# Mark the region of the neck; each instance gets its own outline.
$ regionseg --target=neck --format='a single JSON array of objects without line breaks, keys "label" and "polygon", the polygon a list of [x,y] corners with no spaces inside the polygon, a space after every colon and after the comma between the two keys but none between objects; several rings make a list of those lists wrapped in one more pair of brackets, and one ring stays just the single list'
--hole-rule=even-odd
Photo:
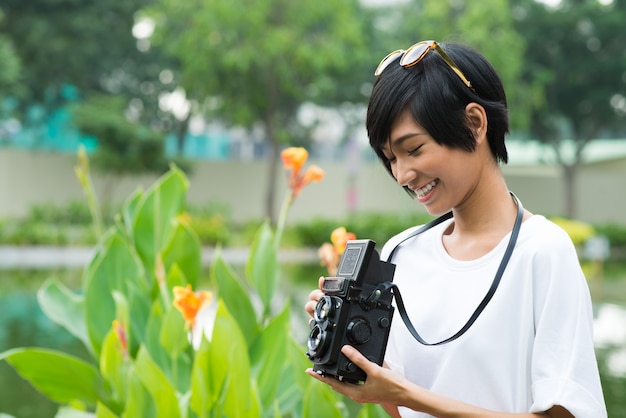
[{"label": "neck", "polygon": [[499,235],[510,231],[513,225],[517,211],[517,206],[508,189],[504,180],[500,175],[490,181],[483,181],[471,194],[468,198],[457,207],[453,208],[454,220],[454,233],[463,235],[468,234],[495,234]]}]

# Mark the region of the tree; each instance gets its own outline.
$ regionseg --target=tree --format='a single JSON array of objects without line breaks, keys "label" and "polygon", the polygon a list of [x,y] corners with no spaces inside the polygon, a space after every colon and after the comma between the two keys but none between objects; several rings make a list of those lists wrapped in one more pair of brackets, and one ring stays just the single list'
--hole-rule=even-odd
[{"label": "tree", "polygon": [[[93,96],[88,100],[77,104],[72,107],[73,120],[80,132],[96,139],[98,146],[91,158],[95,169],[105,174],[106,179],[102,196],[104,207],[108,215],[114,185],[118,182],[121,176],[132,174],[152,173],[161,174],[168,170],[168,160],[165,155],[163,133],[139,123],[129,120],[125,115],[125,101],[122,96],[103,95]],[[186,167],[184,161],[178,161],[176,165]]]},{"label": "tree", "polygon": [[396,11],[397,15],[388,21],[389,25],[387,30],[398,33],[395,38],[404,39],[395,48],[408,48],[412,43],[422,40],[433,39],[441,42],[450,41],[463,43],[476,48],[487,57],[497,70],[506,89],[511,118],[512,128],[521,129],[527,128],[532,87],[520,85],[520,77],[523,67],[524,55],[526,51],[526,43],[521,35],[515,29],[510,7],[509,0],[455,1],[423,0],[411,0]]},{"label": "tree", "polygon": [[[154,0],[28,0],[4,0],[1,4],[7,16],[0,26],[2,33],[11,41],[22,64],[21,81],[22,89],[11,93],[17,102],[23,123],[27,125],[44,125],[52,113],[79,99],[86,99],[92,95],[111,94],[125,97],[125,106],[128,114],[137,121],[163,130],[174,129],[177,122],[173,116],[159,108],[159,97],[163,91],[171,92],[177,87],[176,63],[133,35],[133,30],[136,24],[135,15],[139,9],[152,4]],[[41,110],[37,118],[29,117],[34,106]],[[164,71],[169,71],[170,77],[163,77]]]},{"label": "tree", "polygon": [[[5,101],[15,89],[16,82],[19,80],[20,66],[20,62],[10,38],[4,35],[0,35],[0,142],[6,136],[4,119],[10,116],[14,109],[12,103]],[[0,24],[4,18],[4,13],[0,7]]]},{"label": "tree", "polygon": [[[517,28],[530,45],[526,55],[523,79],[528,83],[538,83],[545,86],[540,95],[535,96],[530,132],[533,137],[552,148],[563,171],[566,199],[565,215],[571,218],[576,216],[576,181],[578,169],[582,162],[586,146],[595,139],[623,134],[626,117],[626,80],[624,76],[626,57],[623,46],[626,42],[626,34],[623,23],[626,18],[626,2],[617,0],[605,5],[596,0],[562,0],[557,7],[549,7],[531,0],[515,0],[514,10],[517,17]],[[567,148],[569,144],[573,145],[573,153]]]},{"label": "tree", "polygon": [[219,118],[229,124],[250,128],[260,123],[270,148],[268,185],[266,199],[266,215],[273,220],[280,147],[294,141],[298,132],[297,113],[299,106],[306,102],[328,102],[330,97],[339,100],[337,93],[346,77],[352,77],[362,83],[370,75],[359,72],[368,47],[368,39],[364,38],[365,15],[357,0],[331,0],[320,2],[316,0],[277,0],[258,2],[246,0],[221,1],[199,0],[183,2],[175,0],[160,0],[159,7],[146,11],[156,22],[154,41],[180,60],[182,71],[181,82],[189,99],[194,100],[207,115]]}]

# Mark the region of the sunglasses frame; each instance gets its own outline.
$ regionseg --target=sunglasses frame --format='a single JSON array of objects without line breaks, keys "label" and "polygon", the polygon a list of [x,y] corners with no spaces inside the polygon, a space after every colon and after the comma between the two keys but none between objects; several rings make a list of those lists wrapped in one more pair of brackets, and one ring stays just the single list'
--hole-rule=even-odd
[{"label": "sunglasses frame", "polygon": [[445,52],[437,42],[433,40],[419,41],[406,50],[399,49],[392,52],[383,58],[375,71],[375,76],[379,77],[386,68],[400,56],[400,65],[404,68],[410,67],[419,63],[427,54],[430,50],[435,50],[452,70],[453,70],[465,85],[474,91],[474,89],[471,83],[454,62]]}]

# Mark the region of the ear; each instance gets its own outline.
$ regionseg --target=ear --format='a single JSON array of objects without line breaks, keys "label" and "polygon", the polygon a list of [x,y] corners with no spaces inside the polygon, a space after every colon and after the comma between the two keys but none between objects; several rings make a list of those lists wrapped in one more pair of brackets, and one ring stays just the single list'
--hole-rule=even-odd
[{"label": "ear", "polygon": [[470,128],[474,134],[477,144],[483,142],[486,138],[488,123],[487,117],[484,108],[480,105],[474,102],[473,102],[466,105],[465,111],[468,123]]}]

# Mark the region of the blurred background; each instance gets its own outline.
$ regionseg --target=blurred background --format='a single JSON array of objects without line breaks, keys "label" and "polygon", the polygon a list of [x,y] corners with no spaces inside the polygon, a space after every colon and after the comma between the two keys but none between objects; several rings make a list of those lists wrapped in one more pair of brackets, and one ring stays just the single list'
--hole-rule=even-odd
[{"label": "blurred background", "polygon": [[[544,214],[562,225],[574,240],[590,284],[596,318],[596,345],[610,417],[626,417],[626,96],[626,0],[610,0],[288,0],[0,0],[0,352],[12,347],[33,345],[59,348],[86,356],[79,343],[43,315],[36,302],[37,287],[51,274],[76,287],[96,240],[86,202],[74,172],[77,150],[83,146],[89,155],[97,196],[109,226],[124,199],[138,187],[148,187],[172,162],[184,170],[190,178],[188,202],[193,225],[208,252],[205,262],[209,266],[211,247],[246,248],[260,221],[275,220],[286,184],[278,153],[286,146],[306,146],[312,161],[326,171],[326,179],[307,188],[292,208],[284,242],[287,250],[302,249],[300,258],[285,260],[285,277],[307,290],[321,273],[315,251],[339,224],[363,238],[373,238],[381,245],[391,234],[428,219],[423,209],[394,184],[369,149],[363,120],[377,62],[387,53],[425,39],[461,42],[481,50],[499,71],[507,91],[512,127],[508,142],[510,163],[502,168],[509,186],[532,212]],[[56,409],[0,361],[0,412],[23,418],[53,417]]]}]

